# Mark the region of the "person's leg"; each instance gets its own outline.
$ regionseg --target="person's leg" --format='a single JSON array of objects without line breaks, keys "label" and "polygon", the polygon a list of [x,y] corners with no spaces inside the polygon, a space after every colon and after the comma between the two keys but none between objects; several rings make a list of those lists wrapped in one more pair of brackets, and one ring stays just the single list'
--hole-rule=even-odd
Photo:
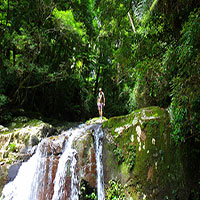
[{"label": "person's leg", "polygon": [[99,118],[101,115],[100,116],[101,113],[101,107],[99,103],[97,104],[98,106]]},{"label": "person's leg", "polygon": [[99,118],[101,115],[101,108],[99,108]]},{"label": "person's leg", "polygon": [[101,119],[103,115],[103,104],[101,104]]}]

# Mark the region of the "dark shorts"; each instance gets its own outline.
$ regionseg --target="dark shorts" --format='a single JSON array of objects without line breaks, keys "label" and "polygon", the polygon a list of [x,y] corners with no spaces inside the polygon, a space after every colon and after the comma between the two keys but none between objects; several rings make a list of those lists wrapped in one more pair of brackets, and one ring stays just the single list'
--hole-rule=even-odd
[{"label": "dark shorts", "polygon": [[103,103],[99,103],[97,104],[98,108],[98,109],[102,109],[104,104]]}]

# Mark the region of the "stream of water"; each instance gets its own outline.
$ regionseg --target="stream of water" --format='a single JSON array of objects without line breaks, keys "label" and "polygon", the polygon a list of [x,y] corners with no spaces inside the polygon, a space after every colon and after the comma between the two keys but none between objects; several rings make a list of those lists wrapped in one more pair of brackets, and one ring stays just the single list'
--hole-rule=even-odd
[{"label": "stream of water", "polygon": [[97,190],[98,200],[103,200],[105,199],[104,194],[104,185],[103,172],[102,155],[103,144],[102,146],[103,139],[102,141],[103,137],[103,132],[101,126],[99,126],[96,131],[95,134],[96,151],[96,158],[97,174]]},{"label": "stream of water", "polygon": [[[28,161],[23,163],[19,170],[17,175],[13,181],[6,184],[2,192],[2,195],[0,199],[7,200],[79,200],[79,193],[80,183],[77,171],[77,161],[76,157],[77,153],[73,146],[73,141],[78,138],[88,130],[92,127],[94,134],[96,150],[95,156],[96,156],[97,185],[97,190],[98,200],[105,200],[104,193],[103,166],[102,163],[102,143],[103,133],[101,125],[95,125],[93,128],[92,125],[87,126],[83,124],[78,127],[64,132],[63,132],[61,136],[68,138],[64,144],[63,151],[58,161],[57,167],[55,169],[56,156],[52,153],[54,149],[47,138],[43,139],[41,143],[39,144],[36,152]],[[52,175],[54,170],[55,172],[56,170],[54,178]]]}]

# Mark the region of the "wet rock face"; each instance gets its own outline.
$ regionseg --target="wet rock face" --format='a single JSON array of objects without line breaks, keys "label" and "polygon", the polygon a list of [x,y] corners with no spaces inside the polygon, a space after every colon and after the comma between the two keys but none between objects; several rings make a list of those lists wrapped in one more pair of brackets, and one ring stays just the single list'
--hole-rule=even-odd
[{"label": "wet rock face", "polygon": [[90,154],[88,156],[88,163],[84,166],[83,167],[83,174],[82,179],[88,182],[90,186],[90,187],[95,188],[96,186],[96,166],[95,153],[94,148],[91,148],[90,150]]},{"label": "wet rock face", "polygon": [[[46,159],[45,167],[46,167],[44,178],[42,181],[41,187],[37,188],[39,189],[38,194],[39,192],[38,198],[41,200],[43,200],[52,199],[54,191],[54,181],[56,174],[57,169],[59,160],[59,156],[55,155],[50,155],[50,153]],[[49,178],[50,177],[52,178]]]},{"label": "wet rock face", "polygon": [[80,140],[75,141],[74,146],[77,151],[77,159],[78,161],[77,166],[79,173],[80,180],[83,180],[87,182],[91,188],[96,188],[96,161],[95,154],[94,139],[92,135],[92,131],[89,131],[82,135],[82,137],[78,139]]},{"label": "wet rock face", "polygon": [[54,128],[50,126],[47,125],[43,127],[42,130],[41,134],[44,139],[44,137],[48,137],[52,136],[57,135],[57,129]]},{"label": "wet rock face", "polygon": [[21,165],[21,161],[20,163],[15,164],[11,166],[8,170],[8,175],[7,182],[13,181],[16,176]]}]

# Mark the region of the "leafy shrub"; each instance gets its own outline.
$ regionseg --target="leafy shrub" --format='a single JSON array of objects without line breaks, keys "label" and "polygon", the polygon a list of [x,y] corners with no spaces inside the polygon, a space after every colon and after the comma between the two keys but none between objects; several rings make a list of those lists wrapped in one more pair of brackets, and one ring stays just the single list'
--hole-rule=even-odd
[{"label": "leafy shrub", "polygon": [[126,159],[126,161],[125,161],[128,166],[129,170],[132,170],[135,165],[136,159],[136,146],[132,145],[131,144],[128,148],[128,155]]},{"label": "leafy shrub", "polygon": [[114,156],[118,157],[117,158],[117,160],[119,164],[123,162],[124,161],[123,150],[120,148],[118,147],[115,149],[114,149],[113,153],[114,151]]},{"label": "leafy shrub", "polygon": [[124,200],[126,199],[125,195],[125,191],[126,185],[124,186],[121,185],[119,180],[117,181],[111,180],[110,179],[109,184],[106,188],[105,195],[106,193],[106,199],[109,200]]},{"label": "leafy shrub", "polygon": [[86,195],[86,198],[89,200],[97,200],[97,195],[94,193],[93,193],[89,195]]},{"label": "leafy shrub", "polygon": [[199,24],[200,16],[200,10],[195,10],[190,16],[188,22],[186,22],[182,30],[182,36],[180,39],[180,44],[175,49],[173,53],[177,55],[174,60],[174,66],[177,66],[173,73],[177,73],[171,81],[172,85],[172,101],[171,105],[172,117],[172,123],[174,130],[172,136],[175,142],[182,142],[189,138],[193,137],[198,138],[200,137],[199,133],[200,129],[199,121],[200,121],[200,108],[199,104],[200,100],[200,91],[199,87],[200,77],[200,71],[199,67],[200,61],[199,47],[200,35],[200,22]]},{"label": "leafy shrub", "polygon": [[6,96],[2,94],[0,94],[0,107],[4,106],[7,102],[8,104],[8,100]]},{"label": "leafy shrub", "polygon": [[96,189],[90,187],[89,183],[84,180],[82,180],[80,184],[80,190],[79,199],[84,200],[97,200],[97,198]]}]

